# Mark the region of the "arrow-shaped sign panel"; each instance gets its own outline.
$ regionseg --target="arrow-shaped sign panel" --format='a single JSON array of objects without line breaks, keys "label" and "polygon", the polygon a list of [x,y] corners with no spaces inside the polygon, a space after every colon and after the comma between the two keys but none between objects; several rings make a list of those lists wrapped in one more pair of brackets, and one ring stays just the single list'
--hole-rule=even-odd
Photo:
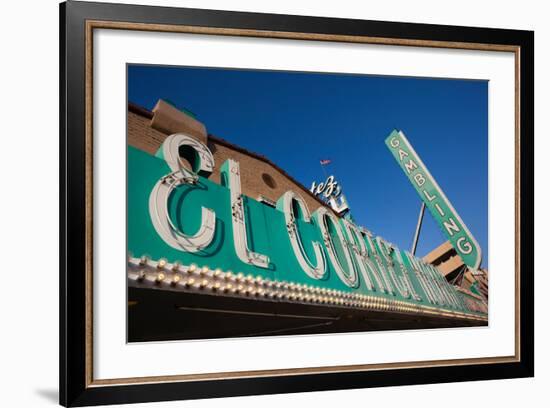
[{"label": "arrow-shaped sign panel", "polygon": [[387,146],[405,173],[438,224],[466,265],[476,271],[480,266],[482,255],[479,245],[435,180],[401,131],[394,130],[385,141]]}]

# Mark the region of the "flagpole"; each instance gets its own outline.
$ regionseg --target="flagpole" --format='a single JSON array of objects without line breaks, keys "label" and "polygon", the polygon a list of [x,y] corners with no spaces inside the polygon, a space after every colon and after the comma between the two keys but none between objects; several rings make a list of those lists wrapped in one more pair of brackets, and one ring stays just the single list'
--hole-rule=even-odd
[{"label": "flagpole", "polygon": [[328,176],[326,170],[325,171],[324,165],[321,164],[321,166],[323,173],[326,179]]},{"label": "flagpole", "polygon": [[[325,168],[326,165],[331,164],[332,161],[329,159],[323,159],[319,161],[322,168],[323,173],[325,177],[327,184],[330,176],[331,180],[331,184],[334,183],[330,188],[337,188],[329,196],[325,196],[325,202],[333,208],[338,214],[342,215],[349,214],[349,207],[346,198],[342,195],[341,191],[342,187],[334,178],[334,174],[329,176]],[[323,191],[326,187],[326,184],[323,188]]]},{"label": "flagpole", "polygon": [[319,160],[320,165],[322,169],[325,179],[326,177],[327,179],[328,175],[325,169],[325,165],[322,164],[322,160]]}]

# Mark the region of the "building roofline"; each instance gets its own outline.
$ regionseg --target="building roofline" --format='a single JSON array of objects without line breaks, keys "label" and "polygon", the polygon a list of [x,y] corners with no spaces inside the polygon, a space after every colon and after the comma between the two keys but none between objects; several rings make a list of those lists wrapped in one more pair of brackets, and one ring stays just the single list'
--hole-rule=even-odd
[{"label": "building roofline", "polygon": [[128,111],[145,117],[149,119],[153,119],[153,112],[148,110],[145,108],[141,106],[131,102],[128,102]]},{"label": "building roofline", "polygon": [[[274,168],[303,190],[307,194],[313,198],[321,205],[330,210],[334,213],[330,207],[323,201],[315,195],[300,182],[298,181],[275,163],[265,156],[251,151],[240,146],[234,144],[224,139],[208,133],[208,138],[217,143],[249,156],[255,158],[268,164]],[[131,102],[128,102],[128,111],[129,111],[152,120],[154,113],[143,107]],[[335,213],[335,215],[339,217],[339,215]]]}]

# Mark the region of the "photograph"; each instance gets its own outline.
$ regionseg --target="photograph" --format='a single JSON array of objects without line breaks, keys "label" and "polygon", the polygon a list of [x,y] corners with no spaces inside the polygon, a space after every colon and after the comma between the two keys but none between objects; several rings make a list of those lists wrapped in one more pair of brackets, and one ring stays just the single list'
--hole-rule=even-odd
[{"label": "photograph", "polygon": [[244,337],[314,335],[332,333],[441,329],[489,325],[489,182],[489,81],[476,79],[370,75],[338,72],[312,72],[127,63],[126,67],[127,111],[126,136],[127,342],[169,341]]},{"label": "photograph", "polygon": [[534,31],[520,25],[449,22],[439,16],[430,23],[364,14],[353,17],[263,11],[255,8],[245,11],[69,1],[59,6],[59,134],[59,402],[66,407],[285,394],[390,387],[511,379],[534,377],[534,142]]}]

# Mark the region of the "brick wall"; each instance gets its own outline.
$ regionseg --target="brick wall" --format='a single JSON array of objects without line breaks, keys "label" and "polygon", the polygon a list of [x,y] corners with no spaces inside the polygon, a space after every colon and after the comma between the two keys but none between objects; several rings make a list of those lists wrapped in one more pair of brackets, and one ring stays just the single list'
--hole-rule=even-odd
[{"label": "brick wall", "polygon": [[150,127],[150,119],[132,112],[128,112],[127,143],[130,145],[146,152],[154,155],[165,139],[168,136]]},{"label": "brick wall", "polygon": [[[311,213],[322,205],[305,187],[295,182],[276,167],[265,161],[238,150],[212,137],[208,137],[208,146],[214,156],[215,164],[215,169],[209,179],[220,184],[220,167],[229,157],[240,164],[242,190],[245,195],[256,200],[261,195],[273,201],[277,201],[285,191],[291,190],[300,195],[305,201]],[[136,113],[128,111],[128,144],[153,155],[168,135],[152,128],[150,117]],[[270,178],[273,182],[272,186],[268,185]]]}]

